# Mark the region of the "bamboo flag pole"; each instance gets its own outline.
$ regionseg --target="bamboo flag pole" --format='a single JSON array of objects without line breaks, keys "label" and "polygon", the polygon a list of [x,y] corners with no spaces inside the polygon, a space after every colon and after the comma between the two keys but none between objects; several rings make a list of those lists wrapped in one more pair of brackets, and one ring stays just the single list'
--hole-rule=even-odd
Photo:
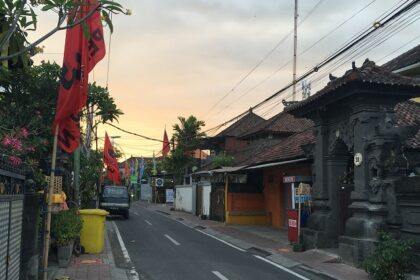
[{"label": "bamboo flag pole", "polygon": [[57,124],[54,136],[53,146],[53,150],[51,166],[50,180],[49,182],[47,200],[48,205],[47,216],[47,220],[45,226],[44,238],[43,263],[43,280],[48,280],[48,271],[47,273],[48,265],[48,260],[50,240],[51,217],[52,207],[52,199],[54,187],[55,175],[56,158],[57,150],[57,142],[59,126]]}]

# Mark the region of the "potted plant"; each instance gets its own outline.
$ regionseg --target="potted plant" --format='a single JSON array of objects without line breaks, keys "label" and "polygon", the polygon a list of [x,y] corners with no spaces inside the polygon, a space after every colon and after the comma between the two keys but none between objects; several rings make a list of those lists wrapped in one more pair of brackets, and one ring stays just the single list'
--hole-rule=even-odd
[{"label": "potted plant", "polygon": [[52,215],[51,226],[51,235],[54,239],[57,246],[57,256],[59,267],[66,267],[69,265],[73,249],[74,240],[80,237],[80,233],[82,228],[82,221],[79,215],[76,210],[64,210],[66,211],[61,211]]}]

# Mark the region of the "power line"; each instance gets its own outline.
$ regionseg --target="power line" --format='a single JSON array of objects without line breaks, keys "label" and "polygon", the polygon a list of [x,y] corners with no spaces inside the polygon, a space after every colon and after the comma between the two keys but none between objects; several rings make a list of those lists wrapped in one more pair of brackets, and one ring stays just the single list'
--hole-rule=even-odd
[{"label": "power line", "polygon": [[[328,64],[335,59],[341,55],[345,53],[364,40],[379,29],[383,27],[414,7],[417,5],[420,0],[415,0],[410,3],[404,6],[408,1],[398,7],[378,21],[379,27],[371,27],[364,31],[359,35],[350,43],[342,47],[335,52],[329,56],[323,61],[317,64],[313,69],[308,71],[298,78],[297,77],[296,82],[299,82],[306,78]],[[251,110],[257,109],[274,98],[281,94],[286,90],[290,88],[294,83],[290,83],[262,101],[251,107]],[[223,123],[216,126],[208,130],[209,131],[220,128],[242,117],[248,113],[248,110]]]},{"label": "power line", "polygon": [[[277,48],[287,40],[289,36],[293,34],[293,29],[287,33],[268,53],[266,53],[260,61],[245,75],[227,92],[223,95],[223,97],[216,102],[204,115],[205,116],[207,115],[218,105],[230,94],[235,91],[237,87],[243,83],[262,63],[272,55]],[[318,2],[303,19],[299,24],[299,25],[303,23],[316,9],[324,0],[319,0]]]},{"label": "power line", "polygon": [[[300,56],[304,54],[314,47],[330,35],[336,31],[346,23],[355,17],[370,6],[372,4],[377,1],[376,0],[372,0],[372,1],[363,7],[354,14],[345,20],[332,30],[326,34],[310,46],[303,51],[298,54]],[[292,59],[290,59],[280,67],[278,68],[272,73],[257,84],[249,89],[241,95],[235,100],[228,104],[216,113],[218,114],[227,109],[228,108],[240,98],[242,98],[247,95],[270,79],[277,73],[283,69],[292,62]],[[291,31],[289,35],[293,32]]]}]

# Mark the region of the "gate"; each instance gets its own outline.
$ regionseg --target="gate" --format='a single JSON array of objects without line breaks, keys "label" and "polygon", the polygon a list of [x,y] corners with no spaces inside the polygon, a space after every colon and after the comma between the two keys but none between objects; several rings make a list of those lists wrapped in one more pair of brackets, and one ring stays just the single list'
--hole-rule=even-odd
[{"label": "gate", "polygon": [[224,222],[225,218],[225,213],[224,196],[225,192],[223,187],[218,187],[220,188],[214,189],[211,192],[211,202],[210,207],[211,219],[214,220]]},{"label": "gate", "polygon": [[17,169],[14,168],[3,161],[0,161],[0,279],[11,280],[18,280],[20,275],[21,253],[22,220],[23,212],[23,185],[25,178],[23,170]]}]

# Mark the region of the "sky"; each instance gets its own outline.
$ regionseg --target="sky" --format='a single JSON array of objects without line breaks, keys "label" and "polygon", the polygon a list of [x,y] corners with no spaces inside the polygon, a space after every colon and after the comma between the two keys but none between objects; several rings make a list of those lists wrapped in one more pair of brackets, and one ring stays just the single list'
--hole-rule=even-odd
[{"label": "sky", "polygon": [[[282,88],[292,81],[293,34],[294,0],[120,0],[121,4],[132,12],[131,16],[113,15],[114,33],[110,36],[109,29],[105,27],[107,55],[96,67],[88,80],[108,88],[117,105],[124,113],[115,124],[122,129],[153,138],[162,139],[165,126],[170,138],[173,125],[178,122],[178,116],[186,117],[193,115],[206,123],[204,130],[210,129],[242,113]],[[383,14],[406,2],[398,0],[300,0],[298,6],[297,76],[302,75],[341,47],[356,35],[372,26]],[[383,32],[379,29],[369,41],[332,66],[307,79],[311,83],[311,95],[326,85],[328,74],[340,76],[351,67],[351,60],[359,67],[367,57],[379,65],[420,44],[420,7],[417,8]],[[115,145],[122,150],[127,158],[131,156],[150,156],[161,151],[162,143],[147,140],[125,133],[107,125],[99,127],[98,136],[104,136],[106,130],[110,136],[116,136]],[[63,57],[65,30],[55,34],[40,45],[45,46],[44,53],[33,57],[36,64],[42,61],[55,61],[61,66]],[[54,27],[58,16],[51,12],[39,12],[38,29],[30,34],[30,41],[38,38]],[[266,119],[283,111],[281,99],[291,100],[291,89],[254,112]],[[295,100],[301,100],[301,94],[299,90]],[[103,137],[98,144],[103,147]],[[218,131],[210,131],[210,137]]]}]

